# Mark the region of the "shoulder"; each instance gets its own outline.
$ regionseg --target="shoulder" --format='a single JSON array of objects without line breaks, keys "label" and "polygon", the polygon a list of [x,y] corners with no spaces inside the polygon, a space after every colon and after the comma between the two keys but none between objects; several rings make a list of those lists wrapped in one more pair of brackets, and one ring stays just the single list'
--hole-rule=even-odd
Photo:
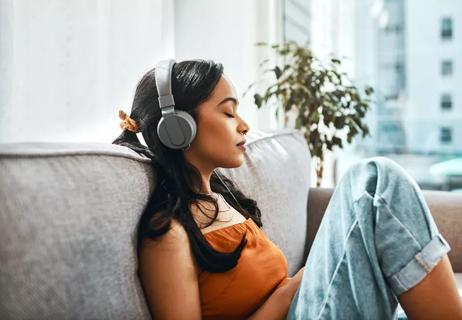
[{"label": "shoulder", "polygon": [[180,222],[174,219],[171,223],[171,228],[163,235],[153,240],[146,237],[142,240],[141,246],[139,249],[139,272],[141,283],[149,304],[152,313],[161,318],[190,319],[200,319],[200,304],[198,274],[194,256],[190,248],[188,235]]},{"label": "shoulder", "polygon": [[184,227],[181,222],[174,218],[171,221],[170,229],[164,234],[156,239],[151,239],[147,237],[142,238],[140,251],[141,257],[145,258],[147,254],[155,256],[158,258],[167,259],[171,261],[182,259],[183,261],[193,265],[197,275],[200,273],[200,269],[195,260],[192,252],[188,235]]}]

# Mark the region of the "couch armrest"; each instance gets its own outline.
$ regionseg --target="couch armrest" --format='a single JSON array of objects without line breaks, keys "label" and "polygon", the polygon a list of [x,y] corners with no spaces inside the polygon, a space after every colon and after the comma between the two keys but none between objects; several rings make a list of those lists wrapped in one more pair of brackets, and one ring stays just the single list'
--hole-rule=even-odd
[{"label": "couch armrest", "polygon": [[[452,265],[454,272],[462,272],[462,194],[445,191],[427,190],[422,190],[424,197],[437,225],[439,230],[448,242],[451,247],[448,255]],[[307,242],[305,248],[305,262],[310,249],[331,196],[334,190],[333,188],[310,188],[308,197],[307,220],[308,225],[307,234]]]}]

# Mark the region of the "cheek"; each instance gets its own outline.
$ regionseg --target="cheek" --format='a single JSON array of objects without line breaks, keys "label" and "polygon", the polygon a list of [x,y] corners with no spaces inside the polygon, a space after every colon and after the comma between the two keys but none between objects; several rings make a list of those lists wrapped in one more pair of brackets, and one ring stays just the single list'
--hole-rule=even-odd
[{"label": "cheek", "polygon": [[195,151],[204,159],[211,159],[215,162],[225,165],[230,161],[229,166],[238,165],[242,160],[244,152],[235,145],[236,136],[233,131],[235,128],[231,120],[220,114],[215,115],[210,115],[200,123],[195,140],[193,142]]},{"label": "cheek", "polygon": [[208,144],[213,143],[217,147],[224,147],[228,146],[232,143],[234,138],[232,130],[231,121],[227,121],[228,119],[224,116],[220,114],[209,117],[199,125],[197,134],[198,134],[200,140],[205,142]]}]

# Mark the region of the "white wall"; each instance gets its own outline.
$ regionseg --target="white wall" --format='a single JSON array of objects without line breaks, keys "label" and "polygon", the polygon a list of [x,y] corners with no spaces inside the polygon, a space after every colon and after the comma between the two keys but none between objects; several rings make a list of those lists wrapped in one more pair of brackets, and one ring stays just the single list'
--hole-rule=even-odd
[{"label": "white wall", "polygon": [[0,87],[0,142],[35,141],[97,141],[108,142],[120,132],[117,108],[122,105],[129,112],[136,84],[142,74],[164,54],[173,54],[173,7],[170,1],[156,1],[146,0],[134,2],[105,0],[101,1],[13,1],[1,0],[2,18],[0,22],[0,54],[2,62],[2,73]]},{"label": "white wall", "polygon": [[[244,97],[242,95],[249,85],[254,82],[262,76],[261,71],[258,67],[259,62],[268,57],[274,59],[269,51],[255,46],[254,43],[262,41],[272,43],[281,40],[281,5],[279,0],[259,0],[255,1],[241,0],[214,1],[206,0],[175,0],[175,55],[178,60],[201,58],[206,59],[212,59],[223,64],[225,73],[229,75],[238,92],[240,100],[239,110],[244,119],[248,122],[250,127],[262,130],[272,130],[282,127],[282,115],[279,123],[275,117],[275,106],[258,109],[253,101],[253,90]],[[259,92],[263,92],[262,86]]]},{"label": "white wall", "polygon": [[[137,82],[146,71],[154,66],[158,60],[173,57],[180,60],[191,58],[212,58],[224,64],[225,72],[230,75],[240,94],[260,75],[256,64],[270,54],[254,46],[255,41],[266,41],[273,42],[280,38],[280,0],[267,1],[153,0],[124,1],[120,0],[80,1],[41,0],[27,1],[0,0],[0,142],[41,141],[80,141],[109,142],[120,133],[117,111],[119,107],[129,112]],[[241,113],[252,127],[267,130],[280,128],[283,121],[277,122],[274,116],[274,107],[257,110],[251,93],[241,102]]]},{"label": "white wall", "polygon": [[295,41],[300,44],[309,43],[312,35],[311,32],[311,23],[312,19],[311,10],[311,4],[312,0],[282,0],[284,9],[283,17],[284,39],[287,40],[291,40]]}]

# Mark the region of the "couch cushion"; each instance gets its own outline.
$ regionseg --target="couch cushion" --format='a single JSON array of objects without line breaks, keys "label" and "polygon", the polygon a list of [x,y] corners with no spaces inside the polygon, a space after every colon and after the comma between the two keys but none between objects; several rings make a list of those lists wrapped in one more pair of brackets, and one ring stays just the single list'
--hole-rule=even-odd
[{"label": "couch cushion", "polygon": [[262,214],[263,230],[274,243],[281,248],[289,262],[289,276],[294,275],[304,263],[304,252],[306,239],[307,221],[306,215],[311,173],[309,150],[303,135],[299,130],[285,129],[274,132],[253,132],[249,137],[250,141],[247,147],[245,163],[241,167],[232,169],[222,168],[218,171],[236,182],[237,186],[247,195],[256,200]]},{"label": "couch cushion", "polygon": [[461,297],[462,299],[462,273],[455,273],[455,277],[458,287],[459,294]]},{"label": "couch cushion", "polygon": [[[137,274],[136,243],[136,231],[137,223],[154,185],[155,174],[152,170],[148,159],[125,147],[98,143],[16,143],[0,145],[0,318],[25,319],[46,319],[64,318],[87,319],[150,319],[149,314]],[[246,152],[244,165],[236,169],[220,169],[222,173],[232,178],[245,193],[256,200],[262,212],[263,229],[274,242],[281,247],[289,261],[289,271],[292,275],[302,261],[306,230],[306,205],[310,178],[308,148],[300,131],[287,129],[275,132],[250,131],[248,135],[249,145]]]},{"label": "couch cushion", "polygon": [[135,228],[151,187],[151,169],[136,153],[124,147],[101,144],[83,144],[25,143],[12,145],[0,145],[0,152],[0,319],[151,319],[136,274],[137,269]]}]

